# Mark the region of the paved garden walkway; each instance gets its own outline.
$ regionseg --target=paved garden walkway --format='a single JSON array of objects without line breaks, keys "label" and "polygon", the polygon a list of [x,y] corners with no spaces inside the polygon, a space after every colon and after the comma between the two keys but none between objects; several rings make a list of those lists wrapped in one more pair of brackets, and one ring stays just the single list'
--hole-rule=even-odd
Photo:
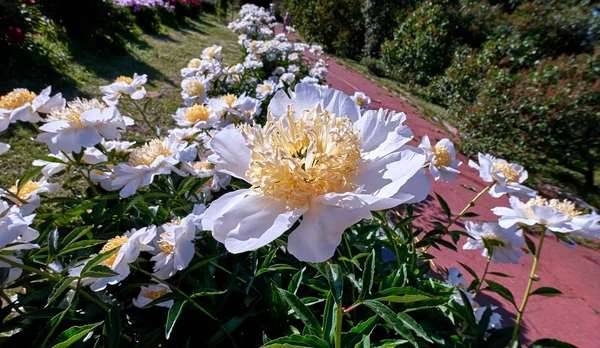
[{"label": "paved garden walkway", "polygon": [[[527,306],[521,340],[528,343],[541,338],[553,338],[568,342],[583,348],[600,348],[600,252],[584,247],[569,248],[551,238],[547,238],[542,253],[537,273],[541,280],[534,285],[534,289],[540,286],[552,286],[563,292],[562,296],[552,298],[537,296],[531,297]],[[407,125],[413,130],[415,137],[414,146],[419,143],[424,135],[428,135],[432,140],[453,137],[420,117],[418,111],[403,99],[359,74],[351,72],[330,58],[327,83],[332,87],[351,95],[356,91],[362,91],[372,99],[371,108],[381,108],[402,111],[407,115]],[[463,163],[459,179],[451,183],[434,182],[433,191],[444,197],[456,215],[464,208],[474,196],[474,192],[465,189],[462,185],[468,185],[480,191],[485,185],[476,171],[468,166],[468,158],[460,154],[459,158]],[[488,277],[510,288],[515,297],[516,303],[520,304],[532,264],[532,257],[526,256],[517,265],[492,264],[489,270],[511,274],[513,278]],[[481,256],[479,251],[467,251],[460,250],[466,239],[462,238],[459,242],[459,252],[446,249],[439,251],[431,249],[436,258],[436,264],[443,267],[456,267],[462,270],[467,280],[471,279],[468,273],[461,269],[459,262],[468,265],[481,275],[485,265],[485,258]],[[471,210],[479,214],[478,221],[496,221],[497,217],[489,210],[496,206],[508,206],[508,198],[495,199],[486,193]],[[513,325],[516,311],[506,301],[495,294],[484,292],[477,297],[479,302],[498,306],[503,318],[504,325]],[[423,216],[418,220],[426,223],[445,218],[435,197],[429,196],[427,200],[418,205],[418,213]],[[537,244],[537,237],[531,237]]]}]

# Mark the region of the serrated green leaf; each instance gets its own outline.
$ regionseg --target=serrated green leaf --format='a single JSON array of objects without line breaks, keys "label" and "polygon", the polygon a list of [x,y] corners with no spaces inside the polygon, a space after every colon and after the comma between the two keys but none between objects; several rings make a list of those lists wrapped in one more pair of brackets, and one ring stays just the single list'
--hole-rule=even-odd
[{"label": "serrated green leaf", "polygon": [[281,264],[276,264],[278,265],[273,265],[266,268],[262,268],[258,270],[255,276],[256,277],[260,276],[262,274],[269,272],[281,271],[286,270],[296,270],[296,268],[289,265]]},{"label": "serrated green leaf", "polygon": [[307,306],[294,295],[285,290],[278,288],[278,289],[282,296],[294,311],[299,317],[305,325],[309,333],[318,337],[322,337],[323,335],[322,329],[317,320],[313,314]]},{"label": "serrated green leaf", "polygon": [[338,304],[338,306],[341,306],[341,302],[343,287],[343,274],[339,266],[340,265],[328,263],[326,267],[326,272],[329,284],[333,297]]},{"label": "serrated green leaf", "polygon": [[397,317],[395,313],[388,307],[382,303],[374,300],[367,300],[362,303],[372,310],[378,315],[389,325],[402,337],[410,342],[413,346],[418,347],[418,346],[414,337],[410,332],[404,325]]},{"label": "serrated green leaf", "polygon": [[295,295],[297,292],[302,281],[303,274],[306,268],[304,266],[302,269],[295,274],[294,275],[291,280],[289,285],[288,286],[288,292],[289,292]]},{"label": "serrated green leaf", "polygon": [[84,227],[79,227],[74,229],[62,239],[61,248],[64,248],[74,242],[75,242],[87,234],[95,226],[82,226]]},{"label": "serrated green leaf", "polygon": [[120,248],[115,248],[110,250],[103,253],[97,255],[85,264],[83,268],[82,269],[81,273],[85,273],[93,267],[99,264],[107,259],[117,252]]},{"label": "serrated green leaf", "polygon": [[190,294],[190,298],[201,297],[210,296],[214,296],[224,294],[228,291],[226,290],[222,290],[207,288],[197,289],[191,296]]},{"label": "serrated green leaf", "polygon": [[173,306],[170,308],[168,313],[167,320],[165,328],[165,336],[167,340],[168,340],[177,321],[184,308],[187,303],[187,300],[179,302],[175,302]]},{"label": "serrated green leaf", "polygon": [[86,249],[92,246],[104,243],[107,241],[103,240],[84,240],[86,241],[81,241],[75,242],[69,245],[58,252],[58,256],[70,253],[77,250]]},{"label": "serrated green leaf", "polygon": [[72,327],[66,330],[58,337],[57,342],[52,348],[64,348],[68,347],[82,339],[86,336],[97,327],[103,323],[101,322],[93,324]]}]

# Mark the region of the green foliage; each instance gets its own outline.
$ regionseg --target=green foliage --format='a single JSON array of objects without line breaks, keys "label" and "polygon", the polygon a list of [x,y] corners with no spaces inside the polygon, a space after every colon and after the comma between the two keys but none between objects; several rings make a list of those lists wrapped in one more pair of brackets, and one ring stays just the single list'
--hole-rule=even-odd
[{"label": "green foliage", "polygon": [[379,56],[381,50],[381,46],[385,39],[389,39],[396,26],[399,11],[405,12],[414,6],[415,2],[408,1],[388,0],[365,0],[363,8],[364,17],[365,37],[364,55],[368,57],[375,57]]}]

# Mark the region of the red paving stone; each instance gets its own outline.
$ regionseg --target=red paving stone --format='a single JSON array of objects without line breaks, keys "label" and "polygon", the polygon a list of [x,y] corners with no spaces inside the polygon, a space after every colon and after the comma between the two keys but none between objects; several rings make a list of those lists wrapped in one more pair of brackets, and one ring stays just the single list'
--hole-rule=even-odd
[{"label": "red paving stone", "polygon": [[[540,286],[550,286],[558,289],[564,293],[559,297],[550,298],[538,296],[531,296],[526,310],[521,338],[524,343],[530,343],[541,338],[553,338],[568,342],[582,348],[600,348],[600,252],[584,247],[569,248],[549,237],[544,244],[540,264],[537,271],[540,281],[534,284],[534,289]],[[351,95],[356,91],[362,91],[372,99],[371,108],[380,108],[401,111],[407,115],[407,125],[413,130],[415,137],[414,145],[419,143],[424,135],[428,135],[430,139],[453,138],[438,127],[421,118],[417,110],[401,97],[376,84],[359,74],[351,72],[330,58],[329,63],[329,71],[326,81],[330,86]],[[486,186],[475,170],[467,166],[468,157],[459,155],[459,159],[463,162],[459,179],[451,183],[434,182],[432,191],[443,196],[455,214],[461,211],[476,194],[460,185],[468,185],[479,191]],[[508,287],[514,295],[516,302],[520,304],[532,264],[532,257],[526,255],[517,265],[492,264],[489,270],[510,274],[513,278],[488,277]],[[466,251],[460,250],[465,241],[462,237],[458,244],[459,252],[446,249],[440,251],[431,249],[431,253],[436,256],[435,264],[445,267],[458,267],[470,282],[471,277],[458,264],[462,262],[481,274],[485,265],[485,258],[481,256],[479,251]],[[508,198],[495,199],[486,193],[471,210],[479,214],[477,221],[496,221],[497,217],[490,211],[494,206],[508,206]],[[497,305],[503,316],[503,324],[513,326],[516,312],[509,303],[496,294],[484,292],[478,296],[479,303]],[[445,218],[435,197],[431,195],[426,200],[414,208],[422,215],[420,224],[425,227],[431,226],[432,221]],[[537,244],[537,237],[531,237]]]}]

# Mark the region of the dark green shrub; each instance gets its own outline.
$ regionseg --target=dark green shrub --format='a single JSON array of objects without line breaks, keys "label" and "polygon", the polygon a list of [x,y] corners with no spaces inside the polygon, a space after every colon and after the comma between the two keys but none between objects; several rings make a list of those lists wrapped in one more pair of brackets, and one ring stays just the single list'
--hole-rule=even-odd
[{"label": "dark green shrub", "polygon": [[365,46],[363,52],[366,56],[373,57],[380,56],[381,46],[385,39],[390,39],[397,24],[397,20],[399,13],[414,9],[417,2],[401,0],[365,0],[363,9],[365,32]]},{"label": "dark green shrub", "polygon": [[487,75],[473,104],[458,103],[451,106],[450,113],[461,132],[462,150],[471,155],[479,151],[486,152],[491,151],[501,156],[521,163],[533,171],[541,170],[543,166],[549,163],[557,163],[571,169],[585,174],[587,187],[593,187],[593,171],[600,156],[600,131],[600,64],[599,53],[593,55],[563,56],[556,59],[548,59],[540,62],[535,69],[527,70],[512,75],[508,69],[493,68]]},{"label": "dark green shrub", "polygon": [[381,60],[373,58],[368,57],[364,57],[366,58],[361,59],[360,64],[368,69],[369,71],[377,76],[382,77],[387,77],[385,67],[381,61]]},{"label": "dark green shrub", "polygon": [[162,32],[162,23],[160,15],[158,9],[154,8],[147,7],[143,7],[134,13],[136,20],[136,24],[144,31],[153,34],[158,34]]}]

